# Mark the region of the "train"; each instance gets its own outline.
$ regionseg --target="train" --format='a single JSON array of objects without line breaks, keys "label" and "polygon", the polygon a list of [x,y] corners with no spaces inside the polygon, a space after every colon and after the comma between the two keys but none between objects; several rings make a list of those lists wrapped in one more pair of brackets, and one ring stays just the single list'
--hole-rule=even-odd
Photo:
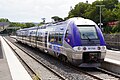
[{"label": "train", "polygon": [[106,54],[106,44],[101,30],[93,20],[92,22],[92,20],[79,17],[74,17],[62,22],[53,23],[47,24],[40,26],[33,27],[29,28],[20,29],[16,31],[16,40],[23,43],[33,47],[36,48],[40,49],[42,51],[60,59],[60,61],[65,62],[69,62],[80,67],[100,67],[102,62],[103,62]]}]

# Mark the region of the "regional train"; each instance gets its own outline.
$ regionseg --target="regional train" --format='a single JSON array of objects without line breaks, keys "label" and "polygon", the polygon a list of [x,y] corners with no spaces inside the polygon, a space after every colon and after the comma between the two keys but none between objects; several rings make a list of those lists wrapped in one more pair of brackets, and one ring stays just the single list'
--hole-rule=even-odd
[{"label": "regional train", "polygon": [[106,44],[102,33],[100,28],[98,27],[96,23],[91,20],[82,18],[80,17],[73,17],[75,18],[71,18],[65,21],[52,24],[49,24],[37,27],[26,28],[18,30],[17,30],[16,34],[18,43],[19,42],[21,42],[33,47],[38,48],[46,53],[47,53],[54,56],[58,58],[62,61],[65,62],[69,62],[75,65],[82,67],[99,67],[104,60],[106,53]]}]

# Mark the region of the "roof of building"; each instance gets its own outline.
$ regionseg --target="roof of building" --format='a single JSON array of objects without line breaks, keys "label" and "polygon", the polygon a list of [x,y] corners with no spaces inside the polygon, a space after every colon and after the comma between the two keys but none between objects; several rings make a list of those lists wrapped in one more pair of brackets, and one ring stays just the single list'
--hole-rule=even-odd
[{"label": "roof of building", "polygon": [[0,26],[7,26],[11,23],[8,22],[0,22]]}]

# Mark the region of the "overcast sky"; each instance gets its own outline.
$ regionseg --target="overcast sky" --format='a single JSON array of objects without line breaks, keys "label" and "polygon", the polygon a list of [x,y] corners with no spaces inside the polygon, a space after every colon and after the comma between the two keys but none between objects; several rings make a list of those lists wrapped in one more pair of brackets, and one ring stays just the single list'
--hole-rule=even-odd
[{"label": "overcast sky", "polygon": [[[86,2],[86,0],[0,0],[0,18],[6,18],[10,20],[12,22],[40,22],[41,20],[41,18],[46,18],[47,23],[49,21],[51,21],[51,17],[54,16],[58,16],[62,18],[67,17],[68,13],[70,10],[70,6],[74,7],[77,3],[82,2]],[[88,0],[89,3],[91,3],[95,1],[96,0]]]}]

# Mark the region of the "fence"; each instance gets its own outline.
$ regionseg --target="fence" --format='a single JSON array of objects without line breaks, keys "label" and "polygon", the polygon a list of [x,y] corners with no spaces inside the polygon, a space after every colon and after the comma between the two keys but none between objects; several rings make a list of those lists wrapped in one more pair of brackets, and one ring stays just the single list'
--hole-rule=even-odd
[{"label": "fence", "polygon": [[107,48],[113,49],[120,50],[120,34],[104,34],[104,37],[106,42]]}]

